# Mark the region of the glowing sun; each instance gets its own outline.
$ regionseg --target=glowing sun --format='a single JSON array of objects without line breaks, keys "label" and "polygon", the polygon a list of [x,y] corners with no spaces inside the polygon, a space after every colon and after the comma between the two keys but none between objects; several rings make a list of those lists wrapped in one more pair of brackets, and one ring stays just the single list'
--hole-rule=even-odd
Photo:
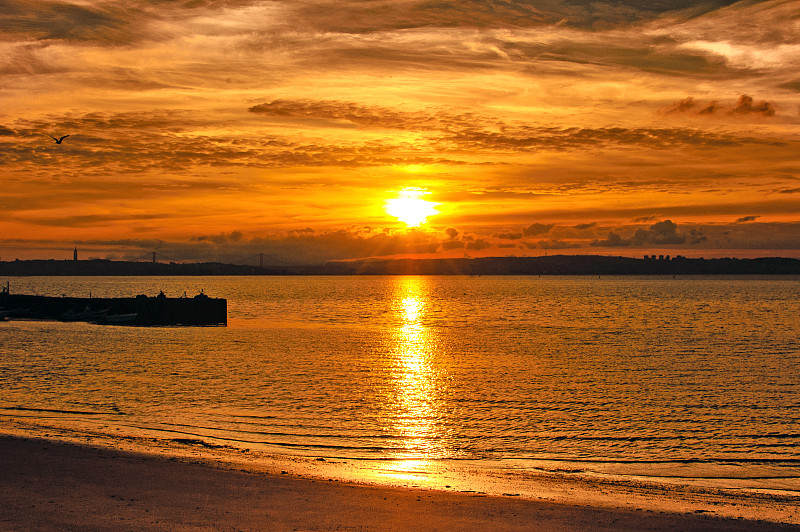
[{"label": "glowing sun", "polygon": [[428,217],[437,214],[436,203],[421,199],[421,196],[430,193],[422,189],[414,188],[407,188],[400,191],[399,197],[387,200],[386,205],[386,212],[403,222],[409,227],[416,227],[426,223]]}]

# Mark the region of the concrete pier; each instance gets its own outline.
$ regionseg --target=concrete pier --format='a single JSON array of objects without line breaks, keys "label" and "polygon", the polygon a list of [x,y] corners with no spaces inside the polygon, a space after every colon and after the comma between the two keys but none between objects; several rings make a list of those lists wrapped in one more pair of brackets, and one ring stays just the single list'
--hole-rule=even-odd
[{"label": "concrete pier", "polygon": [[131,298],[93,298],[53,297],[7,293],[3,291],[0,295],[0,307],[9,319],[32,319],[74,321],[88,321],[103,324],[123,324],[143,326],[174,325],[201,326],[227,326],[227,299],[211,298],[203,294],[190,298],[169,298],[163,295],[152,297],[141,295]]}]

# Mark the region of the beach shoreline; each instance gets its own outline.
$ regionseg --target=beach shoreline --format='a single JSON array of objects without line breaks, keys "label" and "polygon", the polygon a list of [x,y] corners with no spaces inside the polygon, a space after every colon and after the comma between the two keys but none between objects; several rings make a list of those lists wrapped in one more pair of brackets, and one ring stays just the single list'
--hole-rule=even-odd
[{"label": "beach shoreline", "polygon": [[263,529],[280,530],[406,530],[414,527],[429,530],[589,530],[800,530],[794,503],[785,497],[743,493],[727,494],[688,488],[671,492],[667,497],[649,487],[598,485],[596,493],[606,492],[610,497],[596,497],[579,482],[544,476],[536,480],[542,494],[538,499],[509,492],[505,495],[385,485],[311,476],[299,469],[275,471],[276,463],[225,461],[204,453],[170,456],[48,439],[0,435],[0,450],[4,458],[0,478],[0,529],[177,530]]}]

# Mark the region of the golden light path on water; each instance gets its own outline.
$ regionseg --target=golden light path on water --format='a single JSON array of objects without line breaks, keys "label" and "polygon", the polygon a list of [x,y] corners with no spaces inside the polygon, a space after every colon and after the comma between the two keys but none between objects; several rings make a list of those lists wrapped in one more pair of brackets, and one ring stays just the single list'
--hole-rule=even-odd
[{"label": "golden light path on water", "polygon": [[403,277],[397,279],[394,310],[397,324],[388,338],[391,343],[393,360],[392,366],[395,404],[387,409],[387,420],[394,431],[402,436],[404,450],[397,453],[396,460],[389,462],[381,475],[388,479],[410,481],[430,481],[429,475],[438,467],[431,460],[448,456],[448,450],[436,422],[443,416],[440,386],[444,383],[437,369],[436,359],[440,347],[435,331],[425,325],[426,314],[429,310],[428,279],[421,277]]}]

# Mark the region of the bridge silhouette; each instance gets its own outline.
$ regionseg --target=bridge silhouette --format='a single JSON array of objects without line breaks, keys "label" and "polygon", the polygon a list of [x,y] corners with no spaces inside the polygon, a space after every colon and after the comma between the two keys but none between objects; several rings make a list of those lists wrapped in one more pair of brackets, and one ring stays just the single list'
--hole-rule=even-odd
[{"label": "bridge silhouette", "polygon": [[132,259],[131,262],[166,262],[180,264],[188,264],[208,262],[223,262],[227,264],[253,266],[257,266],[261,268],[279,266],[297,266],[301,264],[293,261],[282,259],[274,255],[261,252],[247,256],[243,256],[222,260],[218,259],[209,261],[208,259],[199,258],[195,259],[178,259],[168,256],[161,252],[157,251],[153,251]]}]

